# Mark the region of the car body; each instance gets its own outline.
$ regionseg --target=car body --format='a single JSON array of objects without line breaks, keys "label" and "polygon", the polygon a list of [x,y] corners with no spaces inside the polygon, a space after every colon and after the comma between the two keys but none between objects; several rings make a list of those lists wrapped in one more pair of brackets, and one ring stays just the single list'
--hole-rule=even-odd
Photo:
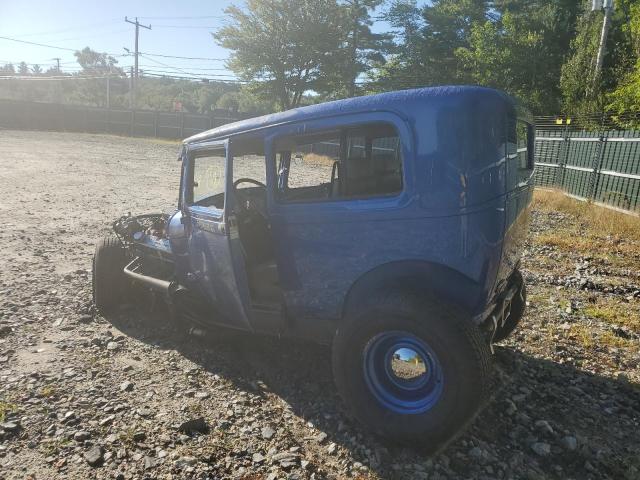
[{"label": "car body", "polygon": [[[124,273],[133,281],[163,293],[181,315],[203,326],[220,325],[246,331],[303,337],[331,345],[346,319],[356,316],[386,292],[409,292],[417,299],[429,298],[454,309],[485,336],[488,345],[508,321],[514,296],[519,295],[524,310],[523,284],[517,268],[527,231],[532,190],[534,131],[531,116],[508,95],[488,88],[459,86],[399,91],[314,105],[225,125],[184,140],[180,158],[182,162],[178,208],[171,216],[124,217],[114,225],[127,262]],[[429,356],[429,346],[412,348]],[[393,359],[402,358],[397,347]]]}]

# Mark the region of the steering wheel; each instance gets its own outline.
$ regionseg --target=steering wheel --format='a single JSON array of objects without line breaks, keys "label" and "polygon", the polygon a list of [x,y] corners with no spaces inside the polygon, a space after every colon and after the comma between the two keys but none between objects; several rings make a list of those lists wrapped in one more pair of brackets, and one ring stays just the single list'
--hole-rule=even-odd
[{"label": "steering wheel", "polygon": [[[261,188],[265,189],[267,188],[265,184],[257,180],[249,178],[241,178],[233,182],[233,189],[237,197],[247,198],[240,194],[237,186],[242,183],[249,183]],[[243,211],[248,212],[249,210],[245,202],[239,201],[237,203]],[[260,216],[264,217],[264,215],[260,212],[256,211]]]},{"label": "steering wheel", "polygon": [[234,181],[233,185],[234,189],[237,189],[237,186],[242,183],[250,183],[255,185],[266,189],[266,185],[263,183],[257,180],[249,178],[241,178],[235,181]]}]

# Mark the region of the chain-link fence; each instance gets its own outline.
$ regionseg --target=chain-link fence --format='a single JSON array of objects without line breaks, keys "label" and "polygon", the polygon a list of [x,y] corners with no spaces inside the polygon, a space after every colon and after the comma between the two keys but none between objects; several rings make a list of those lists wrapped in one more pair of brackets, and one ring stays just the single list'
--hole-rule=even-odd
[{"label": "chain-link fence", "polygon": [[623,128],[624,125],[637,125],[640,118],[640,114],[614,117],[608,116],[586,116],[577,118],[563,117],[540,117],[536,119],[537,131],[536,130],[535,178],[537,186],[559,188],[571,195],[581,199],[592,201],[617,209],[634,212],[640,212],[640,130],[633,128]]}]

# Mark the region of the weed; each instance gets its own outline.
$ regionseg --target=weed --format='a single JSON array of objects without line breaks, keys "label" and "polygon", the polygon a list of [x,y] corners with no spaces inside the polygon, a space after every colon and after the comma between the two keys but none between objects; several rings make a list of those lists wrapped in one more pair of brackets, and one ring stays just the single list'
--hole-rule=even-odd
[{"label": "weed", "polygon": [[17,411],[17,405],[15,404],[3,401],[0,401],[0,422],[3,422],[5,419],[7,414],[10,413]]}]

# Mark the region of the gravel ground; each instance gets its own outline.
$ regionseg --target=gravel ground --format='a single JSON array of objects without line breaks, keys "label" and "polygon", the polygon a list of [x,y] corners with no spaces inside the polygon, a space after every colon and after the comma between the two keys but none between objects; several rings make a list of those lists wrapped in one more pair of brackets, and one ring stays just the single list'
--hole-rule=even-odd
[{"label": "gravel ground", "polygon": [[[177,144],[148,140],[78,134],[0,131],[0,207],[2,256],[0,278],[0,479],[182,479],[373,478],[396,479],[640,479],[640,286],[638,253],[624,252],[609,260],[536,241],[575,219],[563,213],[535,211],[531,239],[523,262],[530,303],[522,328],[495,350],[495,395],[474,423],[442,453],[430,458],[412,450],[382,444],[345,416],[332,382],[329,351],[309,344],[216,332],[207,338],[195,338],[172,326],[165,314],[138,308],[126,309],[108,320],[95,313],[91,303],[90,268],[94,242],[108,231],[110,221],[124,212],[158,211],[175,204],[178,182]],[[604,315],[604,305],[620,315]]]}]

